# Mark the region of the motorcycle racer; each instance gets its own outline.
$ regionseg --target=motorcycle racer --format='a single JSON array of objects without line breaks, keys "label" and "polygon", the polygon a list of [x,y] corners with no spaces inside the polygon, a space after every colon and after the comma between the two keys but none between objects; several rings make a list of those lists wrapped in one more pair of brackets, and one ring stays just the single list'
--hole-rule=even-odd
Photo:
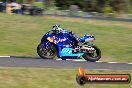
[{"label": "motorcycle racer", "polygon": [[[65,29],[60,28],[60,25],[54,25],[52,29],[52,32],[55,34],[61,34],[68,33],[68,31]],[[80,44],[79,41],[79,39],[76,34],[71,31],[72,32],[69,32],[69,37],[71,37],[71,38],[76,40],[78,44]]]}]

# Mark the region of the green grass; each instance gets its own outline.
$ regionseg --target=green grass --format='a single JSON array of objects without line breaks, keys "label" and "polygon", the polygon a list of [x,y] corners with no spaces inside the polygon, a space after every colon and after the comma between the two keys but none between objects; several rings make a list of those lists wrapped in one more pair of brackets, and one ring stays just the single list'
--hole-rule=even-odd
[{"label": "green grass", "polygon": [[[75,19],[58,17],[47,17],[49,16],[39,17],[26,16],[16,15],[8,15],[0,13],[0,55],[16,55],[33,56],[37,56],[36,49],[37,46],[40,41],[41,36],[47,31],[52,28],[52,25],[57,23],[61,23],[62,27],[67,28],[73,31],[79,35],[77,36],[81,36],[84,34],[95,34],[96,36],[96,41],[93,43],[100,47],[102,51],[102,61],[117,61],[132,62],[131,57],[132,59],[132,38],[132,30],[131,32],[132,27],[131,23],[127,22],[102,21],[98,20]],[[100,84],[87,84],[83,86],[79,86],[76,82],[75,78],[77,73],[78,73],[78,69],[66,69],[38,68],[5,68],[1,67],[0,70],[0,88],[68,88],[120,88],[132,88],[132,84]],[[99,74],[111,73],[115,74],[122,73],[131,74],[132,76],[132,71],[106,70],[89,70],[86,72],[90,74],[94,74],[101,73]]]},{"label": "green grass", "polygon": [[[86,84],[83,86],[78,85],[76,82],[76,74],[78,73],[78,69],[61,69],[43,68],[0,68],[0,88],[132,88],[132,83],[128,84]],[[111,71],[105,70],[107,71],[100,70],[94,71],[96,70],[87,70],[87,73],[90,74],[108,74],[119,74],[117,73],[131,74],[132,76],[132,71],[119,71],[109,70]]]},{"label": "green grass", "polygon": [[130,22],[110,21],[96,20],[86,19],[82,19],[58,17],[52,17],[48,16],[40,17],[16,15],[8,15],[0,13],[0,55],[15,55],[20,56],[18,55],[27,56],[37,56],[36,49],[37,46],[43,34],[44,34],[49,30],[51,29],[53,24],[60,23],[62,27],[62,28],[66,28],[69,30],[71,30],[76,33],[79,37],[85,34],[92,34],[96,35],[96,39],[94,43],[95,44],[100,48],[102,52],[102,56],[101,60],[104,61],[113,61],[128,62],[132,62],[132,23]]}]

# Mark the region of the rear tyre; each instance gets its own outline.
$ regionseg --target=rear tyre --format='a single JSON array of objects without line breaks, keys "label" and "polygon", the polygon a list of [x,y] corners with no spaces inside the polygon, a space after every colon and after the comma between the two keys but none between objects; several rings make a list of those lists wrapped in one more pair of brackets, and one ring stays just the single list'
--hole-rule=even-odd
[{"label": "rear tyre", "polygon": [[95,51],[94,53],[86,53],[82,56],[85,60],[93,62],[98,61],[101,57],[101,51],[97,46],[93,45],[92,46],[93,49],[94,47]]},{"label": "rear tyre", "polygon": [[57,55],[57,51],[55,47],[52,45],[49,47],[44,46],[41,44],[39,44],[37,48],[37,52],[40,57],[44,59],[52,59]]}]

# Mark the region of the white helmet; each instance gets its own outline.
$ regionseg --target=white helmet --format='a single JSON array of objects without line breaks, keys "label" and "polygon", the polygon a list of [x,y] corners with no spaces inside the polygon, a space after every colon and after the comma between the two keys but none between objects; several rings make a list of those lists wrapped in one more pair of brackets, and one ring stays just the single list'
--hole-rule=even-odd
[{"label": "white helmet", "polygon": [[58,34],[62,32],[62,28],[58,27],[61,25],[54,25],[52,29],[53,33]]}]

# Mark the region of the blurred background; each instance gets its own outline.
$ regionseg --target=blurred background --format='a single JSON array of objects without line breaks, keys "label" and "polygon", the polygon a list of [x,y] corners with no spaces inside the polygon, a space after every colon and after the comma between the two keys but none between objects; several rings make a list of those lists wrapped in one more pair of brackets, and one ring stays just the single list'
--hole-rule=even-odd
[{"label": "blurred background", "polygon": [[102,56],[101,61],[107,61],[132,62],[132,30],[131,32],[132,26],[132,0],[1,0],[0,3],[0,42],[0,55],[19,56],[37,56],[36,49],[36,48],[40,42],[40,40],[43,34],[44,34],[51,29],[53,24],[60,23],[62,28],[65,28],[75,33],[80,37],[84,35],[85,34],[94,34],[97,38],[95,42],[94,43],[100,48],[102,52]]},{"label": "blurred background", "polygon": [[[125,18],[132,19],[132,0],[0,0],[0,10],[1,12],[14,13],[22,14],[37,15],[54,15],[69,16],[86,17],[111,17],[115,18],[116,17],[121,18]],[[7,11],[8,10],[10,11]]]},{"label": "blurred background", "polygon": [[[0,56],[9,56],[38,57],[36,50],[41,38],[45,33],[51,29],[54,24],[60,23],[62,28],[69,29],[67,30],[72,31],[80,37],[86,34],[95,34],[96,38],[95,42],[92,43],[96,45],[101,49],[102,55],[100,61],[105,62],[109,62],[132,63],[132,0],[0,0]],[[48,66],[46,68],[26,67],[13,67],[13,63],[19,66],[19,60],[18,62],[13,59],[7,59],[5,58],[0,61],[7,61],[7,68],[3,67],[6,64],[2,62],[0,63],[4,65],[0,67],[0,88],[67,88],[67,86],[70,88],[81,88],[75,81],[75,77],[78,72],[78,67],[77,69],[69,68],[47,68]],[[132,71],[128,71],[126,65],[124,65],[125,70],[107,70],[111,68],[106,69],[92,70],[94,69],[88,70],[88,74],[128,74],[132,75]],[[103,84],[97,85],[89,84],[81,87],[82,88],[132,88],[132,83],[128,84],[120,84],[122,85],[116,84],[113,85],[109,84]],[[25,61],[27,59],[27,63],[32,63],[27,58],[23,60],[19,59],[22,65]],[[97,63],[93,63],[92,67],[98,67]],[[122,64],[118,64],[116,68],[120,68]],[[40,63],[38,62],[33,64],[36,65]],[[43,60],[39,60],[43,64]],[[101,20],[105,18],[107,20]],[[33,59],[33,62],[37,60]],[[90,65],[88,61],[88,67]],[[61,66],[64,64],[60,64]],[[94,18],[96,19],[89,19]],[[51,63],[49,64],[55,64]],[[81,62],[84,63],[86,62]],[[112,63],[115,64],[117,63]]]}]

